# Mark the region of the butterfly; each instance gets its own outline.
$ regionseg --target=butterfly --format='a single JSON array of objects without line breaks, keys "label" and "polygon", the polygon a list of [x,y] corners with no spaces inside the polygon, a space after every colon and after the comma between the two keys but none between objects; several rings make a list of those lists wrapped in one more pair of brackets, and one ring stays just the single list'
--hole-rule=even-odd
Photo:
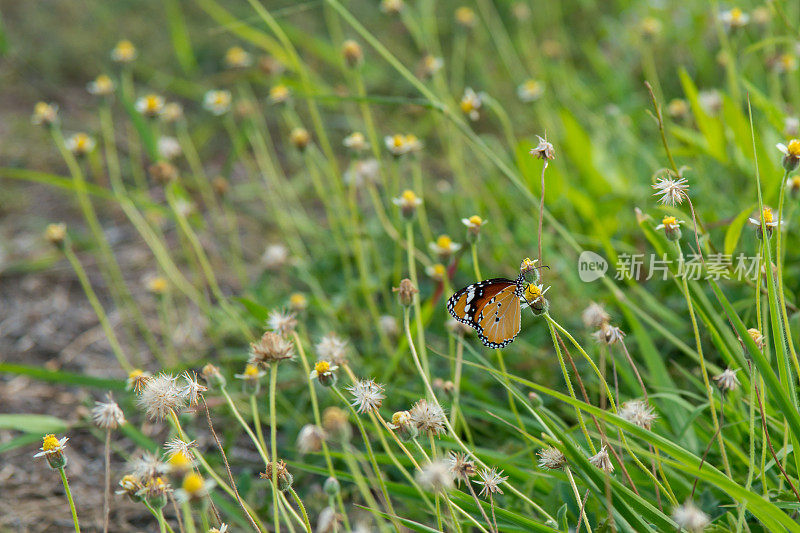
[{"label": "butterfly", "polygon": [[[504,278],[495,278],[482,281],[464,287],[449,298],[447,304],[448,311],[456,320],[474,328],[483,344],[491,348],[503,348],[512,342],[519,333],[521,328],[522,299],[527,305],[533,302],[525,297],[531,295],[536,299],[541,298],[546,290],[542,291],[541,286],[526,282],[526,274],[536,268],[531,261],[526,259],[519,275],[515,280]],[[532,290],[526,291],[529,286]]]}]

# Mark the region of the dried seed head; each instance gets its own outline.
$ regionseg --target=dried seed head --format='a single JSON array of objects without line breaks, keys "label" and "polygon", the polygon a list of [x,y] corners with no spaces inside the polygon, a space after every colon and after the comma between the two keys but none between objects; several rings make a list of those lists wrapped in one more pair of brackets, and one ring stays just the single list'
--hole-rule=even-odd
[{"label": "dried seed head", "polygon": [[393,316],[389,315],[381,315],[379,318],[379,327],[383,333],[390,337],[394,337],[399,334],[400,330],[397,319]]},{"label": "dried seed head", "polygon": [[285,360],[290,360],[294,358],[294,344],[280,335],[271,331],[266,331],[258,342],[251,343],[250,357],[248,362],[255,365],[259,365],[263,367]]},{"label": "dried seed head", "polygon": [[607,450],[607,446],[604,444],[600,451],[596,455],[589,457],[589,462],[606,473],[610,474],[614,472],[614,467],[610,459],[609,454]]},{"label": "dried seed head", "polygon": [[537,135],[538,141],[537,146],[533,148],[530,152],[530,154],[537,158],[547,161],[554,159],[555,155],[555,151],[553,145],[546,140],[546,138],[543,138]]},{"label": "dried seed head", "polygon": [[599,330],[593,333],[594,339],[598,342],[603,343],[608,345],[612,345],[623,340],[625,333],[619,328],[605,323],[601,325]]},{"label": "dried seed head", "polygon": [[709,523],[709,516],[701,510],[691,501],[687,500],[684,504],[675,508],[672,514],[672,519],[677,523],[679,527],[693,533],[699,533],[703,531]]},{"label": "dried seed head", "polygon": [[602,305],[592,301],[582,314],[582,321],[587,328],[600,328],[604,323],[608,323],[610,320],[610,315],[607,313]]},{"label": "dried seed head", "polygon": [[353,397],[352,405],[359,413],[363,413],[375,411],[379,409],[385,396],[383,393],[384,389],[383,385],[376,383],[371,379],[366,380],[358,380],[351,386],[347,388],[351,393]]},{"label": "dried seed head", "polygon": [[224,387],[226,383],[226,379],[222,374],[217,367],[209,363],[204,366],[201,371],[201,374],[206,381],[209,386]]},{"label": "dried seed head", "polygon": [[475,465],[474,461],[470,460],[466,454],[458,452],[450,452],[448,457],[449,469],[452,476],[459,485],[461,481],[469,482],[469,478],[473,477],[476,473]]},{"label": "dried seed head", "polygon": [[421,399],[413,405],[409,412],[412,422],[421,433],[431,433],[435,436],[446,431],[446,417],[444,411],[438,404],[429,402],[425,399]]},{"label": "dried seed head", "polygon": [[317,452],[322,448],[322,444],[326,436],[322,428],[312,424],[306,424],[301,429],[296,440],[297,450],[301,455],[312,452]]},{"label": "dried seed head", "polygon": [[712,378],[722,393],[730,392],[735,390],[739,387],[740,383],[736,375],[739,369],[733,370],[727,367],[722,373]]},{"label": "dried seed head", "polygon": [[621,407],[619,414],[622,418],[644,429],[650,430],[653,422],[657,417],[652,406],[641,400],[634,400],[632,401],[624,402]]},{"label": "dried seed head", "polygon": [[350,433],[350,427],[348,421],[348,416],[347,412],[337,406],[326,407],[322,414],[322,422],[323,428],[327,434],[341,440],[348,438]]},{"label": "dried seed head", "polygon": [[268,328],[282,336],[287,337],[293,333],[297,325],[296,315],[292,313],[285,313],[277,310],[273,310],[268,314],[267,324]]},{"label": "dried seed head", "polygon": [[749,328],[747,331],[753,341],[759,349],[763,349],[765,342],[765,338],[758,329],[754,328]]},{"label": "dried seed head", "polygon": [[166,185],[168,183],[177,179],[178,177],[178,172],[176,167],[167,161],[159,161],[149,166],[148,170],[153,180],[162,185]]},{"label": "dried seed head", "polygon": [[162,461],[158,455],[149,452],[145,452],[130,461],[130,468],[134,476],[141,481],[145,482],[169,472],[170,468],[168,464]]},{"label": "dried seed head", "polygon": [[658,178],[652,187],[657,191],[653,195],[658,197],[658,202],[665,205],[672,206],[681,204],[688,196],[688,180],[681,177],[675,177],[670,173],[666,173]]},{"label": "dried seed head", "polygon": [[107,402],[96,402],[95,406],[92,410],[92,417],[95,424],[100,428],[108,430],[116,429],[126,421],[122,410],[109,394]]},{"label": "dried seed head", "polygon": [[[167,136],[163,136],[158,139],[157,148],[159,155],[168,160],[174,159],[180,155],[182,151],[179,141],[175,137]],[[173,110],[175,103],[165,105],[165,111],[162,115],[162,119],[166,120],[167,112],[169,110]]]},{"label": "dried seed head", "polygon": [[423,465],[421,469],[416,472],[416,480],[422,488],[434,492],[443,493],[453,488],[454,484],[448,463],[440,460],[437,460]]},{"label": "dried seed head", "polygon": [[407,307],[413,304],[415,294],[419,292],[411,280],[406,278],[406,279],[401,280],[399,287],[391,289],[398,294],[398,299],[401,306]]},{"label": "dried seed head", "polygon": [[265,472],[260,474],[261,479],[273,480],[273,468],[274,470],[274,474],[276,478],[278,490],[282,492],[288,490],[291,486],[293,482],[293,476],[288,470],[284,461],[279,459],[276,463],[271,462],[266,465]]},{"label": "dried seed head", "polygon": [[149,372],[143,371],[139,369],[134,369],[129,373],[126,384],[126,390],[132,390],[137,394],[141,392],[148,380],[150,380],[152,376]]},{"label": "dried seed head", "polygon": [[541,450],[537,453],[539,460],[538,464],[540,468],[554,470],[562,469],[567,463],[565,455],[561,451],[554,447],[549,447]]},{"label": "dried seed head", "polygon": [[483,486],[479,494],[479,495],[484,497],[496,494],[503,494],[503,492],[499,486],[509,478],[506,476],[502,476],[503,472],[502,470],[498,471],[494,468],[489,469],[483,468],[478,473],[479,479],[475,482]]},{"label": "dried seed head", "polygon": [[347,341],[339,337],[333,333],[329,333],[321,338],[316,347],[317,354],[319,359],[331,362],[337,365],[341,365],[347,363]]},{"label": "dried seed head", "polygon": [[147,380],[137,399],[137,404],[144,409],[148,417],[155,420],[162,420],[171,414],[172,412],[179,413],[186,407],[186,397],[183,393],[182,389],[178,386],[176,377],[166,373],[162,373]]},{"label": "dried seed head", "polygon": [[167,504],[167,495],[172,491],[171,486],[160,477],[155,477],[147,480],[140,494],[143,496],[149,506],[155,509],[161,509]]},{"label": "dried seed head", "polygon": [[206,386],[199,383],[197,376],[194,372],[186,371],[182,374],[183,383],[180,389],[183,396],[190,405],[193,406],[197,405],[199,401],[200,395],[208,390]]}]

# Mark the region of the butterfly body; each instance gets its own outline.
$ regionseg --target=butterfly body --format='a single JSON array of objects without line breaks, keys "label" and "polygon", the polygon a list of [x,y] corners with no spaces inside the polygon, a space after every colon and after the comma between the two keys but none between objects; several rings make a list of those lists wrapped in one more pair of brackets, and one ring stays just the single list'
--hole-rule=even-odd
[{"label": "butterfly body", "polygon": [[450,314],[457,320],[474,328],[483,344],[492,348],[501,348],[511,343],[520,331],[521,323],[521,301],[526,284],[523,274],[516,279],[495,278],[468,285],[449,298],[447,308]]}]

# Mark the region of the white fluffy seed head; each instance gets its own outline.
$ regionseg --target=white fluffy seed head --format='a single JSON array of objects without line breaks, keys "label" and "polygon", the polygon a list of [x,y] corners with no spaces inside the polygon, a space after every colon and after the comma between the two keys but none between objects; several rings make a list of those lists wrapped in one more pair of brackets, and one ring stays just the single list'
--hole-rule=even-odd
[{"label": "white fluffy seed head", "polygon": [[155,420],[162,420],[168,416],[173,412],[180,413],[186,406],[186,397],[183,392],[181,387],[176,383],[177,378],[170,374],[162,373],[146,381],[137,400],[137,404],[144,409],[148,417]]},{"label": "white fluffy seed head", "polygon": [[126,422],[123,412],[117,403],[109,395],[108,402],[96,402],[95,406],[92,410],[92,417],[95,424],[100,428],[109,430],[117,428]]}]

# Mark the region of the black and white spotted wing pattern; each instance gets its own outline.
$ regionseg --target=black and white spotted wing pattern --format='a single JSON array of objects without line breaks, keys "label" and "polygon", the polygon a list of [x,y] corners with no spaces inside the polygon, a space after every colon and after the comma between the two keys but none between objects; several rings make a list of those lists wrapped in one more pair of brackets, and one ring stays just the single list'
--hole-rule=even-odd
[{"label": "black and white spotted wing pattern", "polygon": [[520,297],[522,293],[523,282],[521,278],[514,280],[503,278],[494,278],[470,285],[462,289],[449,298],[447,305],[448,310],[455,319],[474,328],[484,345],[494,348],[501,348],[511,343],[519,332],[521,315]]}]

